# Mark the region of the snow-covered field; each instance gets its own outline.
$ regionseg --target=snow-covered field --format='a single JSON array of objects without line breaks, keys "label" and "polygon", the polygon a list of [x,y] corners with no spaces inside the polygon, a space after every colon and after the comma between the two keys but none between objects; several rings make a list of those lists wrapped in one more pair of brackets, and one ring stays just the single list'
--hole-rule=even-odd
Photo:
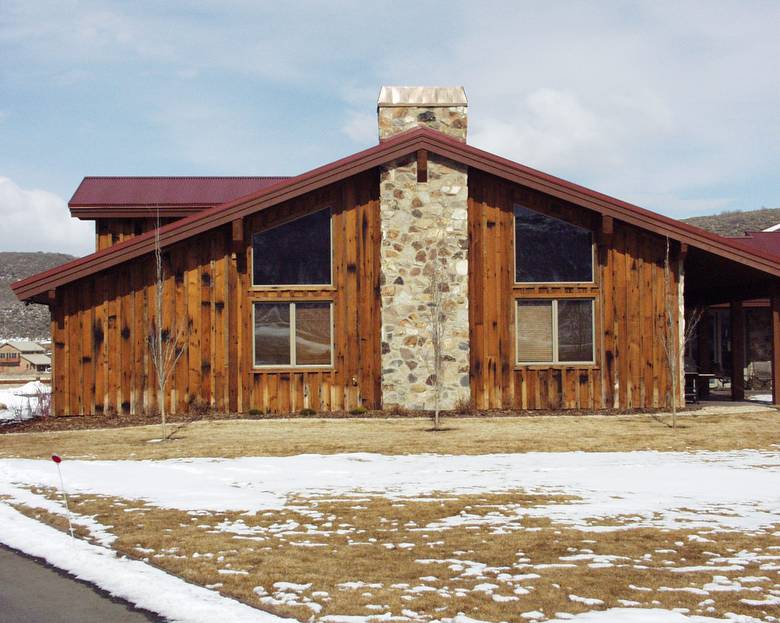
[{"label": "snow-covered field", "polygon": [[36,381],[32,381],[18,387],[0,389],[0,424],[6,421],[11,421],[17,419],[28,419],[32,417],[35,412],[38,401],[38,394],[49,395],[51,390],[49,385]]},{"label": "snow-covered field", "polygon": [[[267,540],[280,534],[322,536],[326,517],[318,525],[276,524],[267,530],[247,525],[252,517],[284,511],[290,497],[365,500],[377,496],[398,501],[518,491],[535,494],[575,497],[566,503],[507,504],[489,513],[463,511],[414,528],[434,534],[466,528],[479,531],[484,537],[540,528],[527,528],[521,521],[546,519],[581,532],[584,539],[598,539],[600,534],[643,528],[661,531],[696,530],[687,538],[715,544],[706,537],[728,532],[776,535],[780,521],[780,452],[739,451],[684,453],[629,452],[625,453],[542,453],[466,456],[344,454],[340,455],[152,461],[65,461],[61,467],[70,493],[145,501],[150,507],[181,510],[202,518],[211,513],[242,512],[247,519],[222,523],[219,529],[247,542]],[[269,616],[206,589],[195,588],[140,562],[112,556],[110,529],[87,517],[78,518],[101,544],[76,543],[77,557],[61,555],[66,536],[23,516],[8,506],[0,503],[0,541],[37,556],[103,586],[107,590],[179,621],[202,621],[185,608],[153,600],[160,581],[169,583],[168,593],[187,595],[193,603],[219,604],[223,599],[227,621],[269,620]],[[526,584],[543,566],[526,562],[516,566],[521,575],[491,570],[479,562],[479,551],[446,562],[481,581],[471,589],[497,601],[518,603],[515,620],[571,620],[584,622],[672,623],[724,620],[649,607],[601,609],[604,602],[596,595],[569,594],[568,603],[592,608],[595,612],[575,614],[522,610],[519,596],[534,590]],[[703,586],[660,589],[694,592],[706,606],[708,598],[726,591],[739,592],[744,604],[755,603],[756,616],[734,615],[727,621],[780,621],[780,547],[771,546],[760,551],[737,551],[713,556],[705,566],[686,566],[684,557],[675,569],[681,573],[709,573]],[[60,504],[30,491],[30,487],[56,488],[59,483],[54,464],[43,460],[0,459],[0,499],[63,514]],[[357,623],[387,620],[433,620],[435,613],[393,612],[379,604],[364,616],[329,614],[318,619],[331,623]],[[601,556],[580,548],[557,562],[562,567],[583,563],[597,569],[616,567],[644,568],[637,560],[619,564],[619,556]],[[255,592],[264,604],[286,603],[310,587],[277,581],[269,592],[260,586]],[[444,587],[433,588],[435,576],[422,572],[420,586],[404,589],[408,592],[447,591]],[[516,587],[513,594],[499,593],[501,581]],[[225,568],[220,573],[247,575],[248,571]],[[412,542],[391,544],[396,549],[415,548]],[[761,569],[759,580],[748,574],[747,567]],[[727,572],[743,573],[738,582],[723,575]],[[307,604],[316,615],[320,606],[311,598]],[[419,554],[415,564],[431,565]],[[455,616],[459,623],[469,623],[466,616]],[[341,531],[359,533],[347,524]],[[634,587],[639,597],[644,588]]]},{"label": "snow-covered field", "polygon": [[[648,452],[610,453],[538,453],[468,456],[347,454],[241,458],[225,460],[199,458],[161,461],[67,461],[62,467],[71,491],[145,500],[156,506],[184,510],[230,510],[254,512],[282,508],[290,495],[358,494],[371,493],[394,497],[419,497],[438,491],[464,494],[522,489],[528,492],[572,494],[584,498],[580,503],[526,509],[522,511],[585,527],[587,518],[631,515],[644,518],[642,523],[659,527],[708,526],[737,529],[753,529],[780,522],[780,452],[739,451],[731,452],[670,453]],[[17,483],[48,487],[57,486],[57,474],[50,462],[24,459],[0,459],[0,495],[15,495]],[[680,511],[685,507],[699,512]]]}]

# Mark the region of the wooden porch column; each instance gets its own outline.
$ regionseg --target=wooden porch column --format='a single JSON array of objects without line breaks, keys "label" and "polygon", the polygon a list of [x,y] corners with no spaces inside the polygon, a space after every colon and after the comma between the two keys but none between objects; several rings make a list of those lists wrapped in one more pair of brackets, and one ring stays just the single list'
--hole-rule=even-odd
[{"label": "wooden porch column", "polygon": [[731,388],[732,400],[739,401],[744,400],[744,373],[745,351],[745,338],[744,315],[742,301],[731,301],[730,308],[731,336],[731,350],[732,358],[731,365],[732,369],[731,378]]},{"label": "wooden porch column", "polygon": [[772,372],[772,403],[775,405],[780,405],[780,288],[777,284],[773,284],[770,290],[770,314],[771,330],[772,350],[771,354]]}]

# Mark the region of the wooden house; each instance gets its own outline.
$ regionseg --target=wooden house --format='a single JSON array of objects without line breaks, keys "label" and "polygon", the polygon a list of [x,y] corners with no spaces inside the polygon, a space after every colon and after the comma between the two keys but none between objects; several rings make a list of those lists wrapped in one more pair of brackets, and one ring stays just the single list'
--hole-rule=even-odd
[{"label": "wooden house", "polygon": [[[468,404],[480,409],[625,409],[659,407],[683,400],[681,383],[673,382],[672,369],[681,377],[685,308],[723,303],[738,311],[743,300],[764,296],[772,301],[773,379],[780,375],[780,257],[735,240],[724,238],[475,148],[467,143],[467,102],[462,88],[384,87],[378,102],[379,144],[292,178],[86,178],[71,202],[73,216],[96,221],[97,252],[13,284],[19,299],[50,306],[54,347],[53,402],[56,415],[156,411],[161,399],[174,412],[202,405],[218,410],[288,412],[309,408],[321,413],[356,408],[451,409]],[[148,341],[158,325],[182,353],[164,396],[158,395]],[[163,272],[162,318],[156,318],[156,252],[159,247]],[[735,378],[732,393],[739,399],[742,384]],[[668,348],[681,365],[669,366]]]}]

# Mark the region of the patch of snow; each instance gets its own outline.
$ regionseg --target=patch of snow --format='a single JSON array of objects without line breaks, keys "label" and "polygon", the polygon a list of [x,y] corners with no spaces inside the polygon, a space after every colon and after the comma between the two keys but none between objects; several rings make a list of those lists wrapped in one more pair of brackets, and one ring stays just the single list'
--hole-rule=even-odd
[{"label": "patch of snow", "polygon": [[[520,489],[536,493],[569,494],[583,498],[575,503],[543,505],[527,508],[514,504],[512,511],[484,516],[455,516],[436,523],[446,528],[456,525],[513,525],[520,516],[541,516],[573,524],[585,530],[615,530],[621,526],[598,526],[598,518],[630,515],[640,518],[632,527],[760,529],[780,522],[780,451],[736,451],[683,453],[639,452],[589,453],[582,452],[468,456],[428,455],[391,456],[370,454],[304,455],[285,457],[249,457],[233,459],[178,459],[162,461],[64,461],[62,467],[68,489],[77,493],[103,494],[147,501],[159,507],[185,510],[240,511],[256,512],[283,508],[289,495],[355,495],[380,494],[395,498],[424,496],[435,492],[474,493]],[[0,494],[14,495],[14,483],[56,487],[58,477],[47,460],[4,459],[0,461]],[[277,526],[279,531],[295,530],[294,522]]]},{"label": "patch of snow", "polygon": [[607,610],[586,612],[572,616],[557,617],[561,620],[567,620],[576,623],[726,623],[761,623],[761,621],[752,617],[732,614],[723,619],[718,619],[710,617],[689,615],[683,613],[657,608],[652,609],[632,608],[612,608]]},{"label": "patch of snow", "polygon": [[14,421],[18,412],[23,420],[29,419],[33,417],[33,413],[37,407],[37,396],[39,393],[46,394],[50,394],[51,390],[51,386],[37,381],[31,381],[19,387],[6,389],[0,389],[0,404],[5,405],[6,409],[0,410],[0,423]]},{"label": "patch of snow", "polygon": [[579,596],[574,594],[569,594],[568,599],[573,602],[581,603],[588,606],[601,605],[605,604],[602,600],[595,598],[591,598]]},{"label": "patch of snow", "polygon": [[295,623],[295,619],[287,619],[253,608],[208,589],[194,585],[139,561],[117,556],[113,550],[79,540],[74,541],[66,534],[23,515],[5,504],[0,503],[0,543],[31,556],[40,558],[80,579],[100,587],[111,595],[128,601],[143,609],[156,613],[170,620],[185,623],[209,623],[226,620],[236,623]]}]

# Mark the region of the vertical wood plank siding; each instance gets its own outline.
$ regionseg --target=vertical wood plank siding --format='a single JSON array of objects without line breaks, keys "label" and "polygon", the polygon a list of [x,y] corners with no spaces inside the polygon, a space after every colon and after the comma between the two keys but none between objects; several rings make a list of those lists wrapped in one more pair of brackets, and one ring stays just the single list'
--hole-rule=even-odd
[{"label": "vertical wood plank siding", "polygon": [[[372,170],[255,214],[238,223],[209,231],[165,249],[164,329],[179,325],[187,328],[187,348],[171,378],[164,398],[170,412],[206,408],[244,412],[250,409],[280,413],[308,408],[320,411],[381,407],[380,324],[380,234],[377,172]],[[469,267],[472,399],[478,409],[582,409],[659,407],[668,403],[669,381],[661,337],[664,327],[664,238],[618,221],[605,223],[598,214],[472,169],[469,173]],[[52,315],[54,351],[54,410],[57,415],[156,411],[160,399],[146,342],[154,317],[154,258],[149,255],[58,289]],[[251,234],[326,207],[332,210],[333,282],[331,286],[284,288],[253,288],[251,284]],[[518,285],[514,283],[514,207],[516,203],[594,231],[594,284]],[[300,301],[330,301],[333,305],[333,367],[324,368],[253,369],[253,301]],[[591,365],[516,365],[515,302],[518,298],[558,298],[579,297],[594,299],[595,363]],[[674,272],[671,287],[676,311],[679,275]],[[673,247],[672,267],[676,270],[677,247]]]},{"label": "vertical wood plank siding", "polygon": [[[562,409],[643,408],[664,406],[670,398],[666,391],[670,386],[661,337],[664,313],[664,273],[665,239],[621,222],[614,222],[614,233],[601,235],[601,219],[598,214],[507,182],[472,169],[469,173],[469,225],[471,360],[471,390],[474,403],[477,409]],[[594,256],[594,285],[514,285],[514,230],[513,207],[516,202],[530,208],[592,230],[597,247]],[[594,299],[595,361],[594,365],[519,365],[515,363],[515,301],[519,298],[557,298],[578,296]],[[674,272],[671,287],[676,311],[678,275]]]},{"label": "vertical wood plank siding", "polygon": [[[207,407],[220,410],[281,412],[309,408],[321,411],[380,406],[379,244],[378,175],[369,172],[246,218],[243,239],[234,249],[230,227],[222,227],[165,249],[164,328],[169,330],[175,322],[187,327],[187,347],[167,387],[166,404],[171,411],[180,412]],[[156,412],[159,398],[146,340],[154,318],[154,258],[148,255],[111,270],[58,289],[51,322],[54,346],[54,414],[61,415]],[[325,369],[254,370],[252,366],[252,302],[256,300],[321,300],[334,302],[334,367]],[[329,287],[285,289],[251,287],[251,233],[328,206],[333,210],[333,284]]]},{"label": "vertical wood plank siding", "polygon": [[[99,218],[95,220],[96,251],[102,250],[120,242],[154,229],[156,225],[155,209],[150,207],[145,212],[148,216],[136,218]],[[160,219],[163,225],[173,222],[176,218],[165,217]]]}]

